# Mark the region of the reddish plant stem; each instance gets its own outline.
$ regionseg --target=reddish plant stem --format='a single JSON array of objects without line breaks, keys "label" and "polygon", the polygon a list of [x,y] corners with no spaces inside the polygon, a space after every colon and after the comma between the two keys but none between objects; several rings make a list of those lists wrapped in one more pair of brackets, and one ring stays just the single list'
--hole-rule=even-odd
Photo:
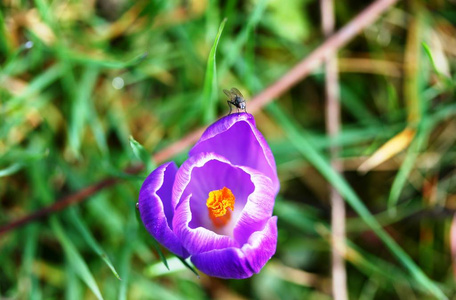
[{"label": "reddish plant stem", "polygon": [[[363,29],[374,22],[381,14],[399,0],[377,0],[360,13],[344,27],[329,38],[309,55],[278,80],[253,98],[249,103],[249,112],[254,113],[258,111],[267,104],[284,93],[297,83],[307,76],[309,73],[320,65],[328,54],[338,49],[347,43]],[[119,182],[119,179],[113,178],[108,178],[72,194],[61,198],[54,204],[39,210],[15,221],[0,227],[0,236],[12,230],[61,210],[71,205],[77,204],[83,201],[92,195],[105,188],[113,185]],[[205,128],[198,128],[174,143],[155,154],[153,158],[156,163],[160,163],[168,159],[181,152],[197,141]],[[132,174],[136,174],[142,170],[143,166],[139,166],[134,170],[130,170]]]},{"label": "reddish plant stem", "polygon": [[[62,197],[57,201],[53,204],[43,208],[24,217],[0,227],[0,236],[14,229],[22,226],[47,216],[51,214],[62,210],[72,205],[77,204],[83,201],[92,195],[103,189],[117,184],[121,179],[111,177],[103,180],[97,183],[82,189],[75,193]],[[139,172],[144,169],[144,165],[136,165],[138,166],[128,167],[124,171],[129,174],[135,174]]]},{"label": "reddish plant stem", "polygon": [[63,197],[53,204],[49,206],[43,208],[24,217],[0,227],[0,236],[7,232],[31,222],[42,218],[51,214],[62,210],[74,204],[81,202],[90,196],[103,189],[113,185],[120,181],[116,178],[107,178],[95,184],[85,188],[73,194]]},{"label": "reddish plant stem", "polygon": [[377,0],[370,5],[354,18],[346,25],[334,34],[294,67],[278,80],[254,97],[248,105],[249,112],[254,113],[282,94],[304,78],[312,71],[322,64],[327,55],[332,52],[337,50],[346,44],[362,30],[371,24],[386,10],[399,0]]}]

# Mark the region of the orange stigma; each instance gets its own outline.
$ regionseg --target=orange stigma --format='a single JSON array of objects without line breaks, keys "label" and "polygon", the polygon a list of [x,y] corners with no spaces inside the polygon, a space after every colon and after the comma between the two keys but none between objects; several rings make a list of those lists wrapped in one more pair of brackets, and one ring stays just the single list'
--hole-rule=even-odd
[{"label": "orange stigma", "polygon": [[235,198],[231,190],[227,187],[223,187],[223,189],[211,191],[208,198],[206,202],[206,206],[208,207],[209,215],[215,227],[219,228],[227,224],[231,217],[231,213],[234,209]]}]

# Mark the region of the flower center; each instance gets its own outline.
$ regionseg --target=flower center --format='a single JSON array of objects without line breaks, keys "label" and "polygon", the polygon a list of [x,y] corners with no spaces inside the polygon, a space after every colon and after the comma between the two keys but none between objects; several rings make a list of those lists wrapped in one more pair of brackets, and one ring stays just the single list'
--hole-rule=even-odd
[{"label": "flower center", "polygon": [[206,204],[207,208],[208,206],[209,216],[213,223],[213,224],[217,229],[225,225],[229,221],[231,217],[231,213],[234,209],[235,198],[231,190],[227,187],[223,187],[223,189],[210,191]]}]

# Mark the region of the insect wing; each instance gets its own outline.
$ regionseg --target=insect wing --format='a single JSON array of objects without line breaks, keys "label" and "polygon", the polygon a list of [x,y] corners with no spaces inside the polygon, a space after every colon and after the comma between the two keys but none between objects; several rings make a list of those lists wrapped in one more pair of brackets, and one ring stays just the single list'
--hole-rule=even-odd
[{"label": "insect wing", "polygon": [[233,87],[231,90],[231,92],[232,94],[237,96],[243,99],[244,99],[244,97],[240,91],[236,88]]},{"label": "insect wing", "polygon": [[230,100],[234,100],[232,99],[236,96],[232,94],[233,93],[225,89],[223,91],[227,96]]}]

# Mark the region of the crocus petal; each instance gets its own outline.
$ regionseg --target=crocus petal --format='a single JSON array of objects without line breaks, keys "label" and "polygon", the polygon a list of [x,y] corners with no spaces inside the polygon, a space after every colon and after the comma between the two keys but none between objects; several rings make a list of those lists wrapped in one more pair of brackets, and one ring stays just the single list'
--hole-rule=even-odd
[{"label": "crocus petal", "polygon": [[256,189],[249,195],[248,200],[241,213],[240,217],[238,218],[234,228],[234,236],[237,242],[241,244],[245,244],[253,232],[261,230],[272,215],[274,205],[275,195],[270,179],[262,174],[248,168],[243,167],[241,168],[251,175],[251,179]]},{"label": "crocus petal", "polygon": [[160,243],[174,253],[182,257],[187,257],[188,253],[182,246],[180,241],[172,230],[172,221],[174,214],[174,208],[172,204],[172,188],[175,178],[177,170],[177,165],[173,162],[169,162],[160,166],[149,175],[143,184],[140,191],[138,203],[141,219],[149,233]]},{"label": "crocus petal", "polygon": [[247,278],[258,272],[274,254],[276,250],[277,238],[277,217],[271,217],[267,223],[263,230],[253,233],[249,239],[247,244],[245,244],[240,248],[232,247],[214,250],[198,254],[192,256],[191,260],[198,269],[207,275],[212,276],[229,279],[240,279]]},{"label": "crocus petal", "polygon": [[[239,168],[230,164],[227,160],[213,153],[200,153],[200,154],[189,158],[180,168],[177,173],[173,189],[173,202],[179,202],[176,208],[173,224],[174,231],[190,254],[198,253],[211,250],[230,247],[238,244],[233,237],[229,235],[218,234],[202,221],[197,219],[205,218],[209,218],[207,207],[205,208],[207,196],[211,190],[220,189],[226,186],[233,189],[234,196],[242,195],[236,200],[235,207],[235,211],[242,211],[249,193],[245,191],[245,186],[249,190],[253,190],[253,183],[245,182],[240,186],[238,178],[242,175],[243,171]],[[223,174],[230,174],[234,176],[216,176],[212,173],[214,170],[219,171]],[[199,226],[192,226],[191,222],[198,223]],[[205,179],[199,177],[204,175],[206,173]],[[233,225],[235,222],[236,217],[232,217],[234,218]],[[197,222],[193,221],[196,217]]]},{"label": "crocus petal", "polygon": [[259,171],[271,178],[275,193],[279,191],[279,181],[277,175],[275,160],[267,143],[261,133],[257,130],[253,116],[247,113],[235,113],[227,116],[219,120],[207,128],[200,139],[190,151],[189,157],[204,152],[213,152],[227,158],[232,164],[246,166]]}]

